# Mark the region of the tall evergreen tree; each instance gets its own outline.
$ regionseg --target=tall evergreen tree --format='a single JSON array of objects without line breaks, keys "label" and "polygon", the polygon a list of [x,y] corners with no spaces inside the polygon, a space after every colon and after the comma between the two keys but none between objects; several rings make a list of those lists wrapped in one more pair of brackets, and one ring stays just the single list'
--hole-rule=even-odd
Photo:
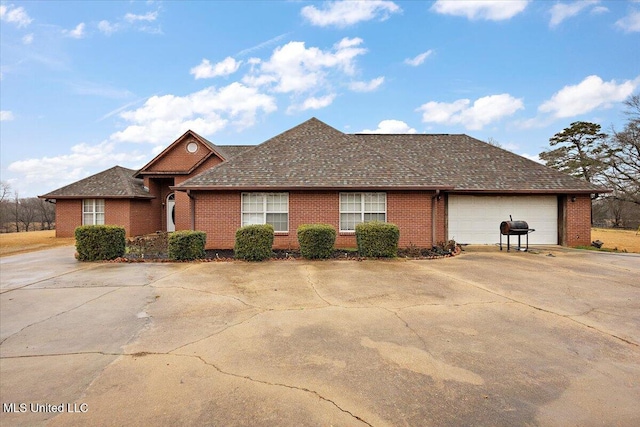
[{"label": "tall evergreen tree", "polygon": [[601,132],[601,125],[593,123],[577,121],[549,139],[550,146],[556,148],[540,153],[540,158],[545,161],[546,165],[553,168],[593,183],[599,183],[599,175],[603,168],[603,151],[607,135]]}]

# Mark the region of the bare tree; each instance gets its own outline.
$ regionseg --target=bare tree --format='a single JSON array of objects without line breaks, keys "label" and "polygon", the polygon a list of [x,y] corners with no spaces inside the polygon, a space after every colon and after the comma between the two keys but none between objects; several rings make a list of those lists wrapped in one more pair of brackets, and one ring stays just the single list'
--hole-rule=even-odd
[{"label": "bare tree", "polygon": [[38,205],[39,211],[39,219],[41,223],[41,229],[45,230],[45,225],[47,230],[51,230],[55,219],[55,205],[43,199],[36,199]]},{"label": "bare tree", "polygon": [[7,230],[9,220],[11,216],[11,203],[10,199],[11,193],[11,187],[9,183],[5,181],[0,181],[0,227],[3,231]]},{"label": "bare tree", "polygon": [[614,189],[614,198],[640,205],[640,94],[635,94],[625,101],[627,108],[625,114],[629,119],[623,130],[619,132],[614,129],[610,138],[604,146],[607,168],[605,175],[607,184]]},{"label": "bare tree", "polygon": [[37,221],[39,213],[38,199],[34,198],[24,198],[19,200],[19,221],[23,226],[24,230],[28,232],[33,224]]}]

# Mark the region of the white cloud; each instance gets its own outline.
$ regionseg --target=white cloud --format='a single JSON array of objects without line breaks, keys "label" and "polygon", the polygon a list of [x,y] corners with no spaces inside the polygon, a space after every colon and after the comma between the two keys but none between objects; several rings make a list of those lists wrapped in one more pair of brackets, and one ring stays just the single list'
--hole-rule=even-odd
[{"label": "white cloud", "polygon": [[105,141],[95,145],[83,143],[71,147],[71,153],[58,156],[27,159],[14,162],[9,165],[8,170],[20,174],[24,177],[20,181],[23,185],[47,183],[48,188],[65,185],[69,183],[88,176],[92,170],[113,166],[115,162],[129,164],[143,161],[147,156],[138,152],[116,152],[115,143]]},{"label": "white cloud", "polygon": [[287,109],[287,113],[290,114],[297,111],[304,111],[312,109],[315,110],[327,107],[332,103],[336,96],[335,94],[331,94],[321,97],[310,97],[305,100],[302,104],[298,105],[292,105]]},{"label": "white cloud", "polygon": [[117,23],[113,24],[106,20],[103,20],[99,22],[97,26],[99,31],[103,33],[108,36],[115,32],[119,29],[119,25]]},{"label": "white cloud", "polygon": [[460,124],[468,129],[475,130],[480,130],[486,125],[497,121],[513,114],[517,111],[524,108],[522,100],[505,93],[505,94],[487,96],[477,99],[472,105],[470,99],[463,99],[457,100],[452,103],[442,103],[432,101],[422,105],[416,111],[422,112],[422,121],[426,123],[436,123],[453,125]]},{"label": "white cloud", "polygon": [[609,12],[609,10],[607,7],[603,6],[596,6],[589,12],[592,14],[600,14]]},{"label": "white cloud", "polygon": [[408,58],[404,60],[404,63],[411,66],[418,66],[422,64],[427,58],[433,54],[433,50],[428,50],[428,51],[421,53],[413,58]]},{"label": "white cloud", "polygon": [[551,16],[550,24],[549,22],[550,27],[554,27],[558,25],[563,21],[568,18],[572,17],[576,15],[586,8],[598,3],[601,0],[580,0],[572,3],[557,3],[552,6],[550,10]]},{"label": "white cloud", "polygon": [[243,61],[237,61],[231,57],[227,57],[222,61],[213,65],[207,59],[203,59],[201,63],[197,66],[190,69],[190,74],[194,75],[195,79],[211,78],[219,76],[224,76],[229,75],[237,71]]},{"label": "white cloud", "polygon": [[367,50],[361,47],[362,39],[358,38],[344,38],[333,46],[331,50],[324,51],[316,47],[306,47],[304,42],[291,42],[275,49],[270,59],[259,63],[252,72],[243,78],[244,83],[255,86],[269,85],[273,91],[280,93],[300,93],[312,90],[316,90],[327,83],[328,74],[333,71],[340,71],[348,75],[355,75],[355,60],[357,56],[364,54]]},{"label": "white cloud", "polygon": [[397,13],[401,12],[401,8],[392,1],[373,0],[365,1],[352,1],[339,1],[325,2],[324,8],[319,9],[312,5],[303,7],[300,14],[309,21],[312,25],[324,27],[329,26],[333,26],[343,28],[356,24],[363,21],[368,21],[373,19],[386,20],[393,13]]},{"label": "white cloud", "polygon": [[3,4],[4,5],[0,5],[0,20],[3,21],[16,24],[18,28],[25,27],[29,25],[33,20],[29,16],[23,7],[16,7],[12,4],[7,6]]},{"label": "white cloud", "polygon": [[390,119],[379,122],[377,129],[372,130],[368,129],[364,129],[358,133],[371,134],[415,134],[416,130],[405,123],[405,122],[397,120]]},{"label": "white cloud", "polygon": [[32,43],[34,39],[34,35],[33,32],[22,37],[22,40],[23,44],[28,45]]},{"label": "white cloud", "polygon": [[496,21],[509,19],[523,11],[527,6],[530,0],[514,0],[510,1],[494,0],[459,0],[455,1],[443,0],[437,0],[430,9],[437,13],[458,16],[464,16],[471,20],[479,20],[479,19]]},{"label": "white cloud", "polygon": [[135,22],[139,21],[152,22],[156,20],[158,15],[158,11],[154,11],[156,12],[149,12],[143,15],[139,15],[131,13],[127,13],[124,17],[125,20],[132,23]]},{"label": "white cloud", "polygon": [[383,84],[385,78],[381,76],[373,79],[369,82],[357,81],[351,82],[349,85],[349,89],[355,92],[370,92],[376,90],[379,86]]},{"label": "white cloud", "polygon": [[72,30],[63,30],[63,34],[67,36],[72,38],[79,39],[83,38],[85,35],[85,23],[80,23]]},{"label": "white cloud", "polygon": [[626,16],[616,21],[615,25],[621,29],[626,32],[640,32],[640,10],[633,10]]},{"label": "white cloud", "polygon": [[12,111],[8,110],[1,110],[0,113],[0,122],[9,121],[11,121],[15,119],[15,117]]},{"label": "white cloud", "polygon": [[598,108],[609,108],[615,103],[623,101],[630,95],[631,95],[640,82],[640,76],[633,80],[628,80],[619,84],[614,80],[605,83],[598,75],[592,75],[587,77],[577,85],[570,85],[566,86],[554,94],[551,98],[539,106],[538,110],[543,113],[551,113],[557,118],[561,118],[570,117],[586,113]]},{"label": "white cloud", "polygon": [[227,86],[217,89],[212,86],[185,96],[168,95],[151,97],[139,108],[119,113],[120,117],[131,123],[125,130],[114,133],[111,138],[117,141],[144,142],[158,144],[172,141],[176,135],[190,129],[205,136],[210,135],[229,125],[244,128],[253,125],[259,112],[270,113],[277,109],[275,99],[268,95],[259,93],[256,88],[245,86],[237,81]]}]

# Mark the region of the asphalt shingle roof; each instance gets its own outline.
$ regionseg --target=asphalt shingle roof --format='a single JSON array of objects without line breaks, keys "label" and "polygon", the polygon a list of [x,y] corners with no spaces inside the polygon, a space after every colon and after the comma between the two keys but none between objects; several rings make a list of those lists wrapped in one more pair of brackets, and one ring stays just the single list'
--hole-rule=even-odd
[{"label": "asphalt shingle roof", "polygon": [[104,171],[63,187],[41,196],[41,198],[55,199],[68,198],[93,198],[97,197],[106,198],[154,198],[144,187],[143,180],[134,178],[137,171],[119,166],[115,166]]},{"label": "asphalt shingle roof", "polygon": [[417,134],[411,135],[345,134],[313,118],[253,148],[244,149],[234,157],[180,184],[177,188],[208,189],[293,189],[297,188],[314,189],[326,188],[381,189],[444,189],[463,192],[584,192],[602,192],[606,190],[539,164],[523,157],[462,134],[456,135],[439,135]]},{"label": "asphalt shingle roof", "polygon": [[176,187],[179,188],[195,188],[199,187],[218,188],[355,188],[404,188],[425,186],[434,187],[442,187],[437,181],[382,153],[369,149],[363,141],[341,132],[313,118],[251,149],[246,150],[229,161],[218,165]]}]

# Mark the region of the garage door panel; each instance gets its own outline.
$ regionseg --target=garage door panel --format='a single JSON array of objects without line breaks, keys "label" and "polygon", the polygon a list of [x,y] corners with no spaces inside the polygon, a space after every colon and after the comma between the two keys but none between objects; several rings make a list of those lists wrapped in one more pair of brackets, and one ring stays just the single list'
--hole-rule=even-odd
[{"label": "garage door panel", "polygon": [[499,226],[502,221],[509,220],[510,215],[516,220],[524,220],[536,231],[529,235],[529,244],[557,244],[557,196],[477,196],[449,195],[448,200],[448,237],[460,243],[479,244],[495,244],[499,242]]}]

